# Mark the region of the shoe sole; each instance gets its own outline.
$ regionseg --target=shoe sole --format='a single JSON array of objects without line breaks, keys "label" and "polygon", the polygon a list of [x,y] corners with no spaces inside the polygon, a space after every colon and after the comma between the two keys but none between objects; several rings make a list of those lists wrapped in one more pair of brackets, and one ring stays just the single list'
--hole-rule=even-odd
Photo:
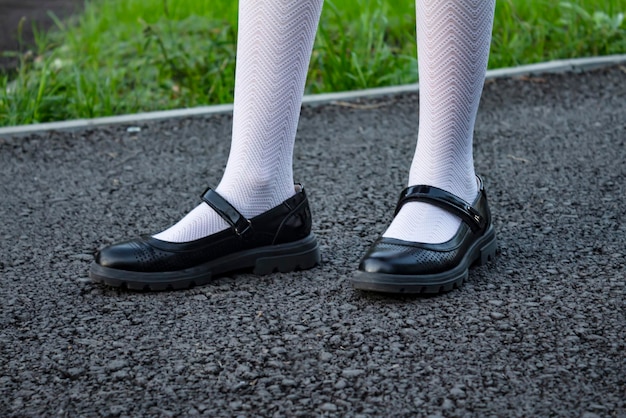
[{"label": "shoe sole", "polygon": [[497,246],[494,230],[492,226],[487,231],[467,252],[465,256],[458,266],[451,270],[435,274],[415,275],[399,275],[358,271],[350,280],[353,287],[360,290],[388,293],[423,294],[436,294],[450,291],[461,286],[469,278],[469,268],[473,266],[482,266],[495,259]]},{"label": "shoe sole", "polygon": [[154,291],[186,289],[207,284],[218,276],[236,272],[250,270],[257,275],[264,275],[276,272],[287,272],[310,269],[319,264],[321,260],[319,246],[315,237],[312,233],[307,238],[289,243],[262,247],[235,253],[189,269],[169,272],[143,272],[129,271],[105,267],[93,262],[90,267],[89,277],[95,282],[104,284],[113,287],[121,287],[136,290]]}]

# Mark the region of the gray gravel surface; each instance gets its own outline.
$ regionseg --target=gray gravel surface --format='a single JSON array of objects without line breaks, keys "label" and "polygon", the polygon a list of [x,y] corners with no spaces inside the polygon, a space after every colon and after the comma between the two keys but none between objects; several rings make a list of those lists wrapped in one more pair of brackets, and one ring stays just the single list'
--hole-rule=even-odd
[{"label": "gray gravel surface", "polygon": [[591,72],[488,81],[476,127],[475,154],[477,169],[484,177],[498,229],[499,251],[495,264],[471,270],[469,280],[461,289],[435,297],[394,297],[353,291],[347,282],[363,252],[390,221],[392,208],[405,180],[418,129],[416,94],[304,108],[296,145],[295,173],[308,189],[315,219],[314,228],[323,249],[323,265],[310,271],[256,277],[247,273],[220,279],[204,287],[169,293],[126,292],[93,285],[86,276],[93,251],[101,246],[142,233],[157,232],[196,205],[204,186],[218,183],[228,153],[231,118],[227,115],[143,124],[139,133],[122,126],[0,139],[0,303],[0,416],[515,416],[626,417],[625,277],[626,237],[626,69],[615,67]]}]

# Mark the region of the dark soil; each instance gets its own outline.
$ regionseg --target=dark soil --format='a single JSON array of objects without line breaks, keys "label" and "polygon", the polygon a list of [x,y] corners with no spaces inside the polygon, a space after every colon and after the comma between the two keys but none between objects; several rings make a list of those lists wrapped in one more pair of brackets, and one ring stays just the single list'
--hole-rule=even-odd
[{"label": "dark soil", "polygon": [[[49,15],[50,11],[60,18],[65,18],[78,10],[83,1],[81,0],[0,0],[0,70],[14,68],[17,63],[17,59],[4,57],[1,56],[3,52],[10,51],[26,50],[33,45],[33,27],[40,29],[48,29],[55,24]],[[22,38],[22,46],[18,40],[18,27],[21,20],[24,18]]]}]

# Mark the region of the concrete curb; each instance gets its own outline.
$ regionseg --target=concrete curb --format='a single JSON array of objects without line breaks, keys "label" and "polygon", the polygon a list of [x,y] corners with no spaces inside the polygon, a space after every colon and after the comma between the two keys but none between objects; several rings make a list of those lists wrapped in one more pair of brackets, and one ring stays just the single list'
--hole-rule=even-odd
[{"label": "concrete curb", "polygon": [[[233,104],[226,104],[162,111],[148,112],[90,119],[80,119],[65,121],[0,128],[0,136],[16,136],[56,130],[73,130],[98,127],[98,126],[124,124],[135,124],[166,119],[200,116],[229,113],[233,110]],[[486,75],[486,79],[576,71],[582,71],[614,65],[626,63],[626,54],[599,57],[559,60],[501,69],[489,70]],[[418,91],[419,83],[354,91],[308,95],[303,98],[303,104],[310,105],[316,105],[330,103],[338,101],[348,101],[360,98],[372,98]]]}]

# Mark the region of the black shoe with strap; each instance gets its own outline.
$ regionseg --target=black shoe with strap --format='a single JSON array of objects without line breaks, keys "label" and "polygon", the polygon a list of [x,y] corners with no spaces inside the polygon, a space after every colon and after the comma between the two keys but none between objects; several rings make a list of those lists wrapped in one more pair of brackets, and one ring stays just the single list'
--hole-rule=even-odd
[{"label": "black shoe with strap", "polygon": [[138,239],[113,245],[98,251],[90,268],[90,277],[95,281],[111,286],[142,290],[162,290],[187,288],[208,283],[214,277],[240,271],[251,270],[256,274],[262,275],[277,271],[284,272],[312,268],[320,262],[319,246],[311,230],[311,214],[304,188],[296,184],[296,194],[276,207],[250,219],[246,218],[214,190],[208,188],[202,196],[203,201],[210,206],[229,224],[230,228],[194,241],[178,243],[163,241],[150,236],[144,236]]},{"label": "black shoe with strap", "polygon": [[373,245],[360,262],[359,270],[351,280],[353,287],[363,290],[396,293],[437,293],[451,290],[459,286],[467,279],[470,265],[483,265],[495,257],[496,249],[496,239],[482,179],[478,178],[479,190],[477,198],[470,204],[446,191],[435,187],[421,185],[408,187],[402,192],[395,211],[396,215],[405,203],[412,201],[421,201],[435,205],[459,217],[462,221],[458,231],[449,241],[438,244],[432,244],[406,241],[398,239],[381,237]]}]

